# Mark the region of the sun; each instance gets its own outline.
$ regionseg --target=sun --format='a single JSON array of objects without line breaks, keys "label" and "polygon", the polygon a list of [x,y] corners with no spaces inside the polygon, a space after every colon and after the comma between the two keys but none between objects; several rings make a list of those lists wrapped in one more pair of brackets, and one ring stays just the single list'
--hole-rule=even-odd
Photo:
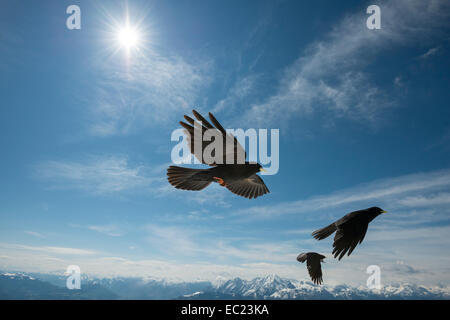
[{"label": "sun", "polygon": [[120,45],[128,50],[132,48],[140,46],[139,45],[140,39],[139,32],[135,29],[132,28],[128,26],[127,26],[118,30],[117,37],[117,39]]},{"label": "sun", "polygon": [[144,54],[151,50],[153,32],[149,26],[150,21],[147,19],[147,14],[144,9],[138,16],[130,16],[128,8],[126,8],[123,19],[119,19],[105,12],[105,27],[104,35],[105,45],[103,49],[110,55],[113,56],[120,53],[120,56],[125,58],[126,63],[128,64],[132,62],[132,60],[141,58]]}]

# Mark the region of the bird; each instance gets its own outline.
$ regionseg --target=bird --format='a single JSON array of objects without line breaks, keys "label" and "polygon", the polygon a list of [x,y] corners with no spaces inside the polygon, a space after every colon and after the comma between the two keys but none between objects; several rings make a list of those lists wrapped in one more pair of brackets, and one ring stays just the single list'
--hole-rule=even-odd
[{"label": "bird", "polygon": [[319,285],[323,283],[322,275],[321,264],[326,257],[323,255],[319,254],[315,252],[309,252],[305,253],[302,253],[297,256],[297,261],[301,262],[302,263],[306,261],[307,263],[307,269],[312,281],[316,284],[320,284]]},{"label": "bird", "polygon": [[335,238],[334,236],[333,250],[334,258],[338,257],[339,261],[347,253],[348,257],[351,254],[357,245],[362,243],[368,228],[368,224],[379,215],[387,212],[378,207],[373,207],[364,209],[352,212],[347,214],[343,217],[324,228],[315,231],[311,234],[316,240],[321,240],[326,238],[336,231]]},{"label": "bird", "polygon": [[[227,132],[217,120],[212,113],[209,112],[209,117],[214,126],[195,110],[192,111],[197,121],[186,115],[184,117],[188,123],[181,121],[178,123],[183,127],[191,153],[202,163],[210,166],[210,168],[202,169],[197,169],[181,167],[172,165],[168,167],[167,172],[168,180],[171,185],[178,189],[198,191],[204,189],[212,182],[216,182],[221,186],[225,187],[233,193],[240,196],[250,199],[256,198],[270,192],[261,177],[257,175],[258,172],[265,171],[259,163],[245,161],[246,154],[244,149],[237,140],[236,137]],[[215,140],[208,141],[198,140],[196,135],[198,131],[194,130],[201,130],[202,138],[207,130],[211,130],[211,134],[217,139],[222,139],[223,150],[214,150],[211,153],[214,159],[208,159],[203,156],[206,148],[211,148],[211,143],[215,142]]]}]

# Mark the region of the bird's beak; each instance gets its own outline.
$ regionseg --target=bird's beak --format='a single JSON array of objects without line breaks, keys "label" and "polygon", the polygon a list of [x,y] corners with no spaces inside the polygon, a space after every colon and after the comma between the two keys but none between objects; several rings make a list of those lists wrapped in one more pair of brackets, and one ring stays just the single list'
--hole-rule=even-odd
[{"label": "bird's beak", "polygon": [[264,168],[260,168],[260,171],[263,172],[267,172]]},{"label": "bird's beak", "polygon": [[382,213],[387,213],[387,211],[383,210],[382,209]]}]

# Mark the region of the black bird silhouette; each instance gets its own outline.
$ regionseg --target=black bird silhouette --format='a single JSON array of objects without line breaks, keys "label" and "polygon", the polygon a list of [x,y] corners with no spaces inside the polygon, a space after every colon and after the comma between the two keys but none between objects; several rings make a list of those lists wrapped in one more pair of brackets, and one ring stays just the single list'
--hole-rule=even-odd
[{"label": "black bird silhouette", "polygon": [[321,266],[321,262],[323,262],[323,259],[327,257],[320,254],[313,252],[309,252],[307,253],[303,253],[298,255],[296,260],[302,263],[306,261],[307,262],[307,266],[308,272],[313,282],[319,285],[323,283]]},{"label": "black bird silhouette", "polygon": [[317,230],[312,233],[313,237],[319,240],[326,238],[336,231],[333,246],[333,253],[335,258],[339,256],[339,261],[348,252],[348,257],[353,251],[358,244],[362,243],[366,233],[369,223],[379,215],[387,212],[377,207],[372,207],[366,209],[355,211],[348,214],[324,228]]},{"label": "black bird silhouette", "polygon": [[[180,124],[184,127],[191,153],[202,163],[211,166],[211,168],[203,169],[199,169],[185,168],[177,166],[169,166],[167,173],[169,183],[178,189],[199,191],[208,186],[212,182],[216,182],[225,187],[235,194],[251,199],[255,198],[270,192],[263,181],[256,173],[264,170],[260,164],[245,161],[246,155],[245,151],[234,136],[227,132],[210,112],[209,117],[214,126],[196,111],[192,110],[197,121],[186,115],[184,117],[189,124],[180,121]],[[222,139],[223,150],[212,150],[211,155],[213,159],[207,159],[204,155],[205,148],[208,148],[216,140],[205,141],[201,138],[207,130],[211,130],[210,133],[214,134],[215,139]],[[200,139],[197,139],[197,132],[201,133]],[[227,164],[231,161],[226,159],[231,159],[232,164]]]}]

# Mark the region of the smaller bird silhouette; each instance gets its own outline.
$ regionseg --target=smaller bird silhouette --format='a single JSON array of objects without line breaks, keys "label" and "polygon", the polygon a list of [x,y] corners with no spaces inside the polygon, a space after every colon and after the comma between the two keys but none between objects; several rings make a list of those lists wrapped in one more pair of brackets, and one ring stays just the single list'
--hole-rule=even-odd
[{"label": "smaller bird silhouette", "polygon": [[333,253],[335,258],[339,256],[339,261],[348,252],[348,256],[351,254],[357,245],[362,243],[368,228],[368,224],[379,215],[387,212],[378,207],[372,207],[366,209],[355,211],[348,214],[324,228],[316,230],[312,234],[318,241],[326,238],[336,231],[333,246]]},{"label": "smaller bird silhouette", "polygon": [[308,272],[312,280],[315,284],[319,284],[319,285],[323,283],[322,275],[321,264],[326,257],[322,255],[315,252],[310,252],[306,253],[303,253],[298,255],[296,260],[302,263],[306,261],[307,262],[307,266]]}]

